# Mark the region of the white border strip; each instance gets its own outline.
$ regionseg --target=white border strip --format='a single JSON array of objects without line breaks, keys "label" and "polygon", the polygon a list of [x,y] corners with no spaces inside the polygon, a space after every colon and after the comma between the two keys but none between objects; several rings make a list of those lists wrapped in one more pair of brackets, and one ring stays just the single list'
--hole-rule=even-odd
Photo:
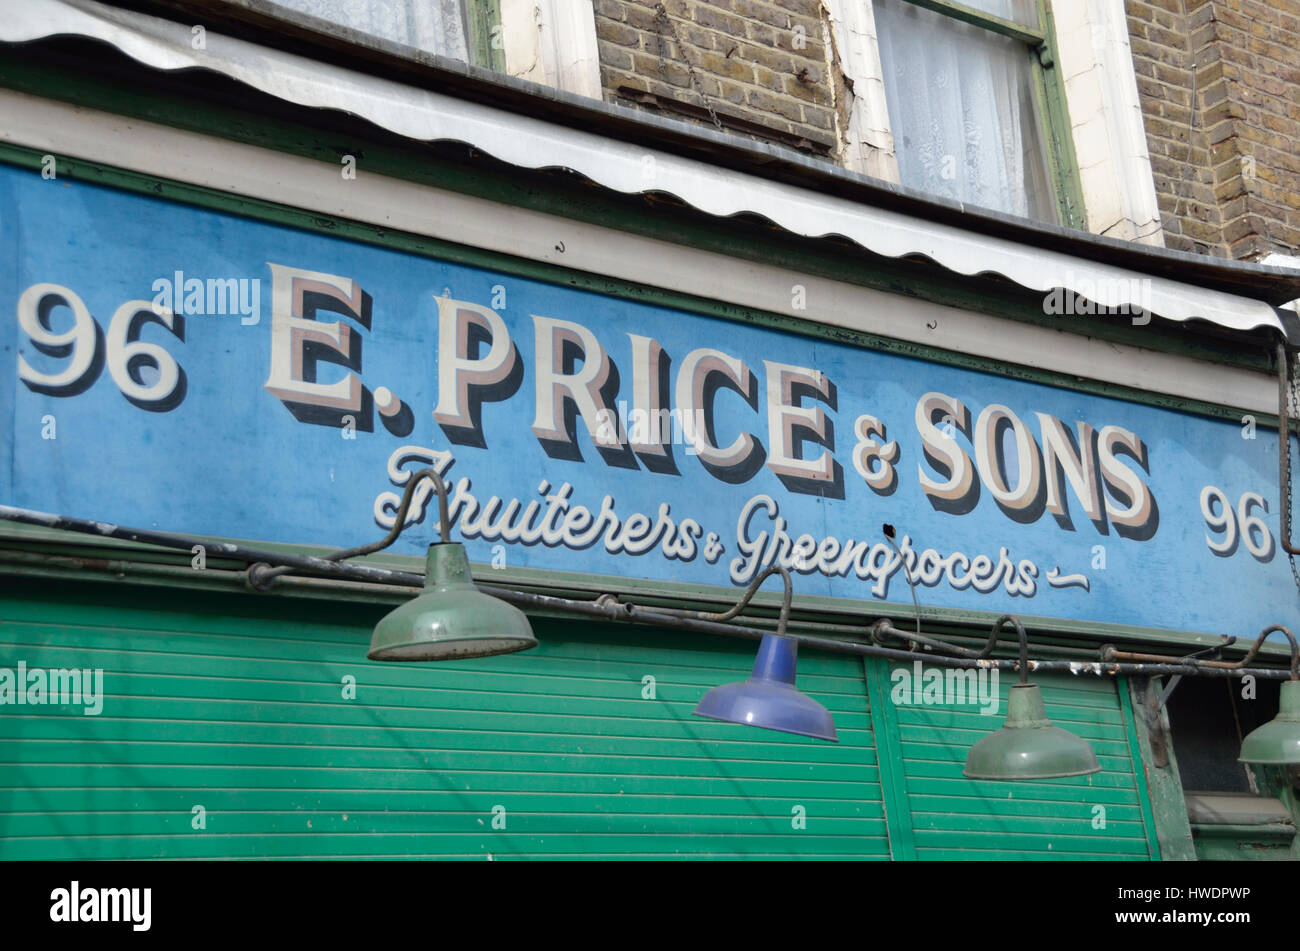
[{"label": "white border strip", "polygon": [[[86,159],[184,183],[710,299],[1004,362],[1262,413],[1276,413],[1276,384],[1273,376],[997,318],[770,265],[751,262],[367,172],[362,164],[354,179],[343,179],[340,166],[0,89],[0,140],[54,154]],[[794,287],[804,287],[807,309],[794,309]]]}]

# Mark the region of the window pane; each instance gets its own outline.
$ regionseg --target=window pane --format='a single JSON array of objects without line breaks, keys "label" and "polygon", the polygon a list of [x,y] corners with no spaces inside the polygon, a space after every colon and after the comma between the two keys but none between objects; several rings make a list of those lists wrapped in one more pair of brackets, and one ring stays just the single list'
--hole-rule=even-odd
[{"label": "window pane", "polygon": [[468,28],[464,8],[468,0],[274,0],[277,4],[368,35],[462,61],[469,62]]},{"label": "window pane", "polygon": [[1048,175],[1044,141],[1034,100],[1030,49],[1023,43],[915,6],[902,0],[873,0],[890,119],[903,185],[1007,213],[1056,222],[1056,203]]},{"label": "window pane", "polygon": [[1039,27],[1039,18],[1037,0],[955,0],[959,3],[972,9],[991,14],[1035,29]]}]

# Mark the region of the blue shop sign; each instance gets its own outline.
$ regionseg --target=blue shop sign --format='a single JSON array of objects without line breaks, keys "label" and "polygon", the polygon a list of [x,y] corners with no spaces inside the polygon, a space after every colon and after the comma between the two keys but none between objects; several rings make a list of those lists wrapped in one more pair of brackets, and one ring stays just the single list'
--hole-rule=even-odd
[{"label": "blue shop sign", "polygon": [[[410,472],[432,464],[448,479],[456,535],[482,563],[700,584],[743,585],[774,559],[793,570],[798,594],[909,602],[905,571],[911,570],[925,605],[1244,635],[1294,619],[1295,590],[1276,538],[1276,438],[1273,431],[1007,378],[442,261],[0,166],[3,230],[0,412],[13,433],[0,449],[0,498],[18,506],[161,530],[340,547],[370,542],[390,526]],[[436,534],[424,490],[396,550],[417,555]],[[883,538],[882,523],[897,526],[899,552]]]}]

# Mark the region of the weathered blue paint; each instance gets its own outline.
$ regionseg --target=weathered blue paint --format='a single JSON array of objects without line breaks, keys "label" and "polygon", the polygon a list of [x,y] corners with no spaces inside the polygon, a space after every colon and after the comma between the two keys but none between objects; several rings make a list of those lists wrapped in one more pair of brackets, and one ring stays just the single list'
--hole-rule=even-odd
[{"label": "weathered blue paint", "polygon": [[[0,299],[7,317],[0,321],[0,418],[12,421],[12,439],[0,443],[0,498],[20,506],[176,531],[342,547],[372,540],[409,470],[438,465],[452,484],[456,531],[475,561],[723,585],[745,583],[772,552],[752,545],[762,532],[809,536],[803,563],[784,545],[798,593],[908,601],[906,583],[880,525],[892,522],[907,558],[921,551],[922,601],[932,605],[1245,635],[1269,623],[1295,623],[1295,590],[1276,548],[1276,434],[1232,424],[773,331],[408,254],[0,167]],[[660,464],[627,448],[599,451],[579,416],[574,441],[538,436],[538,339],[548,319],[559,321],[558,370],[566,369],[564,337],[589,333],[610,358],[602,397],[613,412],[604,425],[635,427],[633,335],[654,339],[668,357],[664,405],[676,406],[678,377],[693,350],[710,347],[753,371],[749,398],[703,375],[717,445],[751,434],[755,450],[743,464],[710,468],[680,440]],[[365,292],[365,320],[321,308],[319,329],[338,322],[353,336],[351,367],[319,362],[320,385],[355,378],[365,390],[356,407],[312,406],[271,390],[273,329],[292,309],[291,268],[332,276],[335,297]],[[999,404],[1024,426],[1044,487],[1005,508],[992,496],[991,481],[1013,490],[1020,475],[1013,431],[994,424],[987,445],[997,459],[973,475],[978,492],[945,507],[922,491],[921,476],[943,483],[946,474],[925,456],[916,407],[930,393],[962,401],[970,416],[954,415],[951,441],[940,437],[947,409],[935,410],[929,445],[958,448],[971,459],[980,412]],[[483,388],[479,427],[440,425],[433,415],[451,359],[439,353],[439,297],[449,320],[461,309],[498,313],[517,352]],[[1042,413],[1076,436],[1082,421],[1104,435],[1118,426],[1142,441],[1136,454],[1117,449],[1109,475],[1092,468],[1105,514],[1091,522],[1068,478],[1057,478],[1067,511],[1058,518],[1047,510]],[[39,351],[14,318],[24,293],[34,308],[40,283],[57,285],[83,301],[95,326],[94,361],[67,386],[32,383],[76,360]],[[570,541],[502,542],[467,509],[469,495],[481,503],[496,495]],[[1245,543],[1239,520],[1231,553],[1215,554],[1200,499],[1211,485],[1236,509],[1250,491],[1262,497],[1243,511],[1268,527]],[[126,366],[132,337],[163,347],[182,367],[185,381],[156,399],[125,397],[156,383],[157,370]],[[794,404],[826,414],[821,440],[793,419],[788,437],[771,405]],[[772,471],[783,439],[794,468],[828,454],[833,467],[829,481]],[[860,456],[870,440],[897,443],[896,478],[865,481],[881,464]],[[1120,531],[1127,477],[1138,499],[1149,489],[1154,514]],[[229,280],[236,314],[210,315],[209,282]],[[417,555],[434,535],[428,516],[393,549]],[[169,331],[166,315],[136,314],[151,302],[187,312]],[[302,348],[292,340],[280,349],[280,374],[310,379],[284,360]],[[50,312],[45,330],[65,331],[72,325],[69,306]],[[780,387],[773,361],[810,371]],[[378,412],[382,386],[402,401],[393,416]],[[615,516],[599,534],[589,526],[604,503]],[[460,355],[466,366],[491,353],[486,341]],[[201,282],[203,301],[185,301],[190,280]],[[115,342],[112,315],[130,300],[144,302],[120,314]],[[570,363],[576,372],[597,360],[591,351]],[[1048,575],[1087,578],[1077,583],[1052,584]],[[883,433],[869,433],[865,415],[883,424]],[[810,320],[826,304],[809,299]]]}]

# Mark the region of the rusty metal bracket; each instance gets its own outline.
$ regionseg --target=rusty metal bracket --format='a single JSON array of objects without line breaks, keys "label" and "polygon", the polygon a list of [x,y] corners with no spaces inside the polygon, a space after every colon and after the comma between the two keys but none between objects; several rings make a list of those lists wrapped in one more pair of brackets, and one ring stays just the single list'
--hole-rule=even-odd
[{"label": "rusty metal bracket", "polygon": [[[1180,673],[1171,676],[1163,690],[1158,689],[1156,676],[1146,679],[1143,707],[1143,716],[1148,733],[1153,763],[1158,768],[1166,768],[1169,763],[1169,747],[1170,737],[1162,722],[1162,712],[1184,675]],[[1181,659],[1185,661],[1193,661],[1199,659],[1218,659],[1223,649],[1236,641],[1236,637],[1227,637],[1224,642],[1187,655]],[[1103,654],[1115,655],[1119,653],[1109,644],[1103,647]]]},{"label": "rusty metal bracket", "polygon": [[[1162,695],[1158,689],[1156,677],[1148,677],[1144,689],[1144,698],[1142,706],[1143,718],[1148,733],[1153,765],[1162,769],[1167,768],[1169,764],[1169,754],[1168,750],[1170,738],[1161,721],[1161,712],[1172,688],[1166,688]],[[1182,675],[1175,675],[1175,681]]]},{"label": "rusty metal bracket", "polygon": [[[1223,644],[1213,646],[1184,656],[1182,660],[1192,660],[1199,659],[1218,660],[1223,649],[1235,643],[1236,636],[1227,638]],[[1159,700],[1155,705],[1154,712],[1157,717],[1166,705],[1170,697],[1183,678],[1184,674],[1175,674],[1169,678],[1168,682],[1161,694]]]}]

